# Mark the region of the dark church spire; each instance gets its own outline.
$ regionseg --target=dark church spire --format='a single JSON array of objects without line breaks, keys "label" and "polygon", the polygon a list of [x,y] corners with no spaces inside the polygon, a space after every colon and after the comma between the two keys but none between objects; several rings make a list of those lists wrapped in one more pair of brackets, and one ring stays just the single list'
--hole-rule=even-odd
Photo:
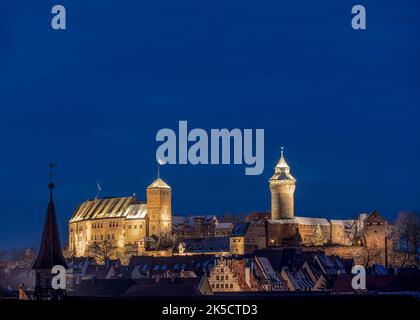
[{"label": "dark church spire", "polygon": [[43,230],[41,242],[38,256],[33,265],[32,269],[38,270],[42,270],[51,269],[56,265],[61,265],[67,268],[67,265],[62,253],[56,216],[54,203],[53,198],[53,191],[54,187],[53,178],[53,168],[57,165],[54,163],[50,163],[50,182],[48,186],[50,191],[50,200],[48,206],[45,220]]}]

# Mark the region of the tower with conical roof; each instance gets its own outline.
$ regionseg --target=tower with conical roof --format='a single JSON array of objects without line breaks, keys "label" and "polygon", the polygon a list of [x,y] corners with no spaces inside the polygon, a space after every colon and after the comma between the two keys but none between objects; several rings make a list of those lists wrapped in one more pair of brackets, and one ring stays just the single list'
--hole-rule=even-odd
[{"label": "tower with conical roof", "polygon": [[271,195],[271,218],[276,220],[281,219],[287,219],[294,218],[294,196],[296,180],[290,173],[290,168],[286,162],[284,156],[284,149],[282,146],[281,151],[281,155],[280,159],[275,168],[275,172],[273,176],[269,180]]},{"label": "tower with conical roof", "polygon": [[50,191],[50,197],[43,229],[39,252],[37,258],[31,268],[36,271],[36,282],[34,295],[36,299],[59,299],[65,295],[65,291],[59,289],[55,291],[52,287],[52,279],[55,275],[52,272],[52,268],[57,265],[60,265],[67,269],[67,265],[62,253],[58,228],[53,197],[53,192],[54,184],[52,180],[52,171],[55,164],[51,164],[51,180],[48,187]]},{"label": "tower with conical roof", "polygon": [[171,235],[172,231],[171,214],[171,187],[159,177],[147,188],[147,205],[148,227],[148,235],[150,236],[154,235],[159,237]]}]

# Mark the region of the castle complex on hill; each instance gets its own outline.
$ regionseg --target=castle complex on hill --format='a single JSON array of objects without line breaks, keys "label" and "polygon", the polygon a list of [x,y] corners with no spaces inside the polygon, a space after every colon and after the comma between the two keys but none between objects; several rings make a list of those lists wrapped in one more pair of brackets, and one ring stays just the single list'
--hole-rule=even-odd
[{"label": "castle complex on hill", "polygon": [[384,251],[386,247],[387,223],[379,213],[375,211],[370,214],[360,214],[357,219],[349,220],[328,220],[324,218],[294,217],[294,193],[296,185],[296,179],[291,175],[289,165],[286,163],[282,149],[281,157],[275,168],[275,172],[269,181],[271,194],[271,219],[267,220],[268,231],[267,232],[267,246],[274,247],[292,244],[296,245],[313,246],[333,245],[347,247],[357,245],[365,247],[374,250]]},{"label": "castle complex on hill", "polygon": [[377,211],[370,214],[362,214],[355,220],[328,220],[324,218],[300,217],[294,215],[294,194],[297,180],[292,176],[290,168],[285,159],[282,148],[280,160],[275,167],[274,175],[268,180],[271,193],[271,214],[262,218],[235,225],[228,223],[219,223],[216,216],[195,216],[189,217],[173,216],[171,211],[172,191],[171,187],[159,177],[146,189],[147,201],[142,203],[134,196],[115,198],[98,198],[82,203],[69,220],[69,239],[67,251],[68,256],[88,256],[90,247],[96,243],[107,243],[110,251],[110,257],[127,257],[148,254],[147,247],[153,244],[155,252],[164,238],[174,244],[170,254],[219,253],[226,255],[238,255],[251,253],[255,250],[273,247],[338,247],[343,249],[339,252],[352,252],[355,246],[378,250],[382,262],[385,258],[387,245],[386,240],[387,223]]}]

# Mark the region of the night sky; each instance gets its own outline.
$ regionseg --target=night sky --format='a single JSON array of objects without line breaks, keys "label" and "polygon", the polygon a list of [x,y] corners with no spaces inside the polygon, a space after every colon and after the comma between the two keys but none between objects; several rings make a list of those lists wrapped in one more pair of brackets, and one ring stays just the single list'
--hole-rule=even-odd
[{"label": "night sky", "polygon": [[[296,215],[333,218],[344,218],[377,209],[392,221],[399,211],[420,209],[419,196],[420,40],[420,0],[341,1],[217,0],[140,0],[124,1],[106,0],[0,1],[0,131],[1,139],[0,194],[1,200],[0,249],[22,246],[38,245],[48,200],[48,162],[57,161],[55,199],[63,244],[67,239],[67,221],[80,203],[95,196],[97,179],[103,188],[103,196],[122,196],[136,193],[139,199],[145,200],[145,189],[156,177],[156,132],[162,128],[177,128],[178,120],[187,120],[190,128],[265,129],[265,170],[261,176],[244,176],[244,166],[164,166],[160,174],[173,188],[173,214],[213,214],[250,212],[270,209],[269,179],[284,145],[286,158],[297,180]],[[361,3],[367,6],[367,31],[354,31],[351,27],[351,6]],[[55,32],[51,27],[51,9],[54,4],[66,5],[68,30]]]}]

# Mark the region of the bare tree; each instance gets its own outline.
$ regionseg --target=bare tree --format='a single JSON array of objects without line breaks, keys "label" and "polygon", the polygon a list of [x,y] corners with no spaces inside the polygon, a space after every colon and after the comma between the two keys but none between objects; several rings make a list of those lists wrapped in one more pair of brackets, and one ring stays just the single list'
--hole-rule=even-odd
[{"label": "bare tree", "polygon": [[363,234],[363,222],[360,215],[356,215],[354,219],[352,220],[346,220],[344,224],[344,226],[345,234],[348,239],[352,245],[361,245],[361,241]]},{"label": "bare tree", "polygon": [[367,268],[373,263],[374,263],[377,258],[380,257],[382,250],[377,248],[370,248],[366,247],[365,250],[364,258],[364,262],[365,268]]},{"label": "bare tree", "polygon": [[161,237],[159,237],[158,242],[159,248],[163,249],[167,249],[173,247],[176,243],[177,240],[175,236],[168,233],[161,235]]},{"label": "bare tree", "polygon": [[164,250],[169,249],[175,246],[177,241],[177,240],[176,236],[166,233],[167,234],[163,234],[155,241],[149,241],[147,244],[148,247],[154,250]]},{"label": "bare tree", "polygon": [[90,244],[87,251],[90,256],[94,257],[97,262],[100,263],[104,263],[109,257],[111,253],[112,246],[112,242],[109,240],[106,240],[102,241],[98,241],[100,242],[95,241]]},{"label": "bare tree", "polygon": [[396,221],[393,232],[394,248],[393,252],[395,261],[400,267],[404,267],[409,263],[419,264],[420,240],[420,212],[414,212],[406,211],[400,213]]}]

